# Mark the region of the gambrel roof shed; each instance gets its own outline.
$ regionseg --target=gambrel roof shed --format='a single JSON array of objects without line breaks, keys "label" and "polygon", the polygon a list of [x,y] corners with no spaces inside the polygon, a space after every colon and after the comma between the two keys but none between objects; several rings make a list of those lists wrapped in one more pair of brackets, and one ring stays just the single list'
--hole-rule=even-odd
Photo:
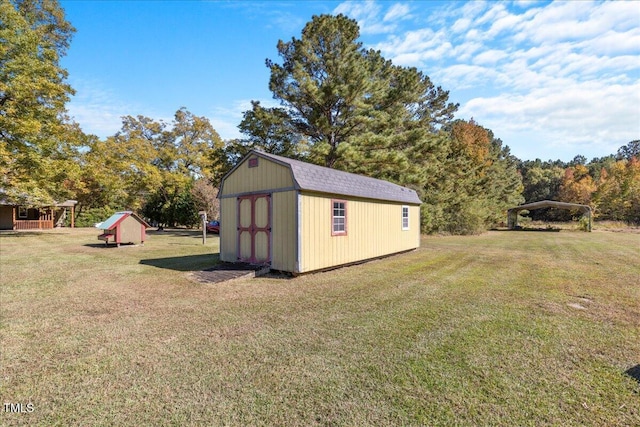
[{"label": "gambrel roof shed", "polygon": [[273,269],[298,273],[328,268],[413,249],[419,246],[419,207],[421,201],[414,190],[385,181],[323,167],[284,157],[252,150],[223,178],[219,194],[221,201],[221,261],[239,261],[270,265]]},{"label": "gambrel roof shed", "polygon": [[[416,191],[390,182],[350,173],[280,156],[257,151],[252,151],[248,156],[252,154],[271,160],[290,169],[294,182],[296,190],[302,190],[380,200],[400,202],[411,204],[422,204]],[[241,166],[241,162],[226,175],[233,173],[235,169]],[[225,191],[223,186],[221,192]]]}]

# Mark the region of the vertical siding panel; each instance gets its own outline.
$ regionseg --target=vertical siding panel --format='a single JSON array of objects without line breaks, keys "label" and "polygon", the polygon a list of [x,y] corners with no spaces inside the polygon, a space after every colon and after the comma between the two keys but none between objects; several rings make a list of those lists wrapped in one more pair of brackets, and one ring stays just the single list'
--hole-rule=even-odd
[{"label": "vertical siding panel", "polygon": [[274,193],[272,199],[273,206],[272,229],[272,268],[285,271],[294,271],[295,267],[296,243],[296,203],[295,190],[286,192]]},{"label": "vertical siding panel", "polygon": [[309,254],[313,261],[314,268],[332,257],[333,251],[325,244],[325,233],[322,232],[326,222],[327,211],[329,210],[328,205],[331,203],[325,199],[319,198],[314,198],[314,213],[315,221],[313,225],[315,230],[314,232],[315,238],[312,244],[312,252]]},{"label": "vertical siding panel", "polygon": [[253,168],[248,168],[248,159],[241,163],[234,172],[225,178],[223,189],[223,195],[262,191],[293,187],[293,181],[290,170],[284,166],[278,164],[263,158],[259,158],[258,166]]},{"label": "vertical siding panel", "polygon": [[331,236],[331,196],[308,194],[301,194],[303,206],[301,244],[301,272],[310,271],[415,248],[419,246],[419,206],[410,206],[410,230],[402,230],[402,209],[401,204],[335,197],[347,201],[347,236]]},{"label": "vertical siding panel", "polygon": [[285,231],[282,226],[282,222],[285,212],[283,209],[282,193],[276,193],[272,195],[271,204],[272,213],[271,220],[271,267],[275,269],[282,269],[283,251],[281,240]]},{"label": "vertical siding panel", "polygon": [[220,259],[223,261],[232,262],[236,261],[237,252],[237,229],[236,198],[225,198],[221,200],[221,224],[220,247]]},{"label": "vertical siding panel", "polygon": [[300,263],[299,267],[301,272],[308,271],[310,270],[308,257],[309,249],[308,245],[312,237],[309,228],[310,223],[309,218],[311,214],[311,209],[309,205],[309,198],[300,194],[302,210],[300,217],[301,239],[299,244],[301,249],[300,258]]},{"label": "vertical siding panel", "polygon": [[287,229],[286,240],[285,251],[283,259],[286,259],[286,271],[295,271],[296,264],[297,244],[297,222],[296,218],[297,214],[297,200],[295,191],[286,192],[286,207],[287,211],[286,224]]}]

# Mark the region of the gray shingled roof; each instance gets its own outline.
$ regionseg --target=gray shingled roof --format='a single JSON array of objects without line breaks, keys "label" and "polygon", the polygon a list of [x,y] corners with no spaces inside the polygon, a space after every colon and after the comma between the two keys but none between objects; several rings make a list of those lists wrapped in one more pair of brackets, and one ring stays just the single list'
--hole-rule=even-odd
[{"label": "gray shingled roof", "polygon": [[301,190],[314,191],[339,195],[359,197],[379,200],[401,202],[411,204],[421,204],[421,201],[414,190],[386,181],[349,173],[263,152],[257,151],[251,151],[247,156],[254,154],[271,160],[288,167],[292,172],[296,187]]}]

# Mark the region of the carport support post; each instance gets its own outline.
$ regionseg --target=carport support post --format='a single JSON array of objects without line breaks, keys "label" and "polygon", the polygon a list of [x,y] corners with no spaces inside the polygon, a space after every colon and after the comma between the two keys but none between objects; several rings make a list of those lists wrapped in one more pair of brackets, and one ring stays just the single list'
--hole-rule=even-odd
[{"label": "carport support post", "polygon": [[206,211],[199,211],[199,215],[200,215],[202,219],[203,239],[203,245],[207,244],[206,243],[206,233],[207,215]]},{"label": "carport support post", "polygon": [[508,229],[512,230],[516,228],[517,227],[517,223],[518,211],[514,209],[510,209],[509,211],[508,209],[508,216],[507,220],[508,225]]}]

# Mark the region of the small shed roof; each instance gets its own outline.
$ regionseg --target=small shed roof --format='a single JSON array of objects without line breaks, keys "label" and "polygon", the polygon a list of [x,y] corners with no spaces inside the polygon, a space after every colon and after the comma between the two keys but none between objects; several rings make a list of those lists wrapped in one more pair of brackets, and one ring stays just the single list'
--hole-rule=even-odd
[{"label": "small shed roof", "polygon": [[76,206],[78,202],[75,200],[66,200],[65,202],[57,203],[54,205],[57,207],[72,207]]},{"label": "small shed roof", "polygon": [[244,161],[252,155],[256,155],[268,159],[284,166],[291,170],[296,189],[379,200],[400,202],[410,204],[422,204],[415,190],[410,189],[390,182],[320,166],[309,163],[259,151],[253,150],[226,175],[228,175],[241,165]]},{"label": "small shed roof", "polygon": [[126,218],[130,216],[134,218],[142,224],[147,228],[150,227],[146,222],[132,211],[123,211],[121,212],[117,212],[103,222],[96,225],[96,227],[105,230],[110,230],[114,228],[119,224]]},{"label": "small shed roof", "polygon": [[551,207],[549,208],[572,209],[579,209],[585,212],[590,212],[591,210],[590,206],[580,204],[563,202],[547,200],[543,200],[522,205],[509,209],[509,211],[513,211],[530,210]]}]

